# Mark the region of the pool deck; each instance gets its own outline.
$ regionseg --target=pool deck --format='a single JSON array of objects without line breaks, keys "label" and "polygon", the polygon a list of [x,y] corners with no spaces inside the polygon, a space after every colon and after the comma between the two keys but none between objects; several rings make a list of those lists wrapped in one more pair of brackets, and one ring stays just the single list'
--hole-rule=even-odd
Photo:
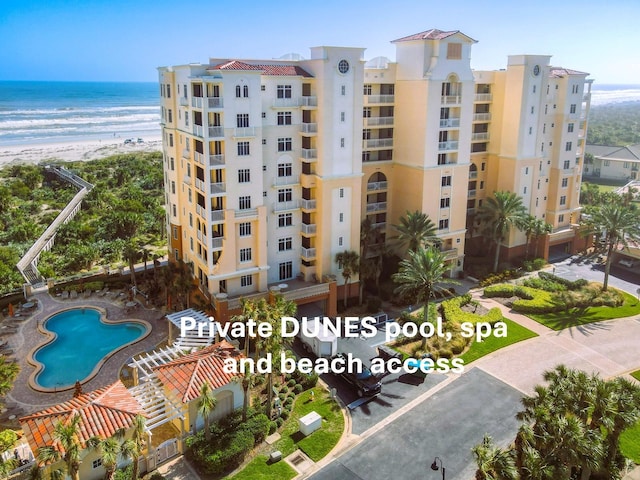
[{"label": "pool deck", "polygon": [[90,297],[63,300],[52,296],[47,293],[37,293],[32,298],[37,299],[38,305],[29,317],[9,317],[4,320],[3,325],[8,331],[15,332],[3,335],[1,339],[8,343],[7,347],[14,351],[13,356],[20,365],[20,372],[11,391],[4,400],[9,410],[4,414],[12,414],[19,417],[71,399],[73,394],[73,388],[57,393],[46,393],[33,390],[29,385],[28,379],[35,369],[27,360],[29,353],[46,341],[46,337],[37,329],[48,317],[62,310],[77,307],[99,307],[106,311],[108,320],[145,320],[151,324],[152,330],[149,335],[137,343],[127,346],[107,359],[96,376],[82,386],[85,393],[111,384],[119,378],[119,372],[123,365],[133,356],[151,350],[168,337],[168,322],[163,319],[164,313],[157,309],[148,309],[140,305],[133,309],[125,307],[125,296],[110,295],[101,297],[94,294]]}]

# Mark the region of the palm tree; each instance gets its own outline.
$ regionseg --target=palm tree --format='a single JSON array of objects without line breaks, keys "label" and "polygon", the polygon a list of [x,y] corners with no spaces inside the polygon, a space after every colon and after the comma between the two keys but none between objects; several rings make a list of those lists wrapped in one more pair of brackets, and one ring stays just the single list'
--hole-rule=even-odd
[{"label": "palm tree", "polygon": [[200,391],[200,396],[198,402],[198,413],[202,416],[204,421],[205,439],[209,442],[211,438],[210,423],[210,415],[212,411],[214,411],[217,405],[217,400],[210,387],[208,382],[205,381],[202,385]]},{"label": "palm tree", "polygon": [[[444,290],[443,284],[460,284],[456,281],[451,279],[444,279],[447,269],[445,263],[445,255],[435,247],[430,247],[409,252],[409,258],[401,261],[399,265],[399,271],[391,277],[398,286],[394,291],[399,294],[415,296],[416,300],[424,303],[424,321],[428,321],[429,301],[435,293]],[[423,336],[421,348],[425,348],[427,339]]]},{"label": "palm tree", "polygon": [[413,212],[407,211],[405,216],[401,217],[399,225],[393,225],[393,228],[397,231],[397,235],[393,238],[397,240],[400,245],[406,245],[409,252],[417,250],[428,245],[432,245],[438,242],[437,233],[437,227],[425,213],[417,210]]},{"label": "palm tree", "polygon": [[485,434],[482,443],[472,448],[472,451],[475,457],[478,468],[475,475],[476,480],[516,480],[518,477],[513,455],[511,451],[502,449],[494,445],[492,438]]},{"label": "palm tree", "polygon": [[477,218],[484,223],[486,235],[496,244],[496,248],[494,262],[493,271],[497,272],[499,259],[501,243],[508,234],[512,227],[521,228],[526,217],[526,210],[522,202],[522,198],[512,192],[504,191],[494,192],[494,197],[488,197],[478,211]]},{"label": "palm tree", "polygon": [[536,228],[536,223],[538,219],[534,216],[530,214],[527,214],[523,221],[522,229],[525,234],[526,238],[525,249],[525,260],[528,260],[529,254],[529,250],[530,244]]},{"label": "palm tree", "polygon": [[243,373],[234,377],[233,381],[240,384],[244,394],[243,400],[242,415],[242,421],[246,423],[248,409],[251,405],[250,404],[250,389],[254,387],[257,383],[256,375],[251,372],[247,367]]},{"label": "palm tree", "polygon": [[353,273],[357,271],[359,264],[359,255],[353,251],[346,250],[335,255],[335,260],[341,270],[345,281],[344,286],[344,307],[347,308],[348,290],[348,284]]},{"label": "palm tree", "polygon": [[631,206],[626,206],[618,202],[604,203],[593,209],[590,216],[585,220],[590,234],[602,235],[607,253],[606,258],[604,279],[602,291],[606,291],[608,287],[608,280],[614,251],[621,244],[628,249],[628,240],[640,240],[640,214]]},{"label": "palm tree", "polygon": [[147,435],[146,424],[146,419],[142,416],[138,414],[134,418],[132,425],[131,424],[132,430],[131,438],[125,441],[121,446],[121,455],[125,458],[132,459],[132,469],[131,480],[138,480],[139,470],[138,460],[145,448]]},{"label": "palm tree", "polygon": [[145,278],[146,278],[147,270],[147,263],[148,261],[151,257],[151,252],[148,248],[144,247],[143,247],[140,252],[144,265]]},{"label": "palm tree", "polygon": [[58,444],[62,452],[58,448],[56,445],[51,445],[40,448],[38,452],[38,458],[41,463],[45,464],[54,463],[60,460],[64,461],[67,473],[71,478],[71,480],[80,480],[79,474],[79,470],[81,462],[81,453],[82,447],[80,437],[80,426],[81,418],[79,414],[76,414],[66,422],[59,421],[55,426],[53,434],[54,442]]},{"label": "palm tree", "polygon": [[124,246],[123,252],[123,258],[128,262],[130,270],[132,284],[137,287],[134,265],[139,253],[137,246],[131,241]]},{"label": "palm tree", "polygon": [[541,219],[536,219],[534,226],[533,236],[535,239],[535,246],[534,255],[536,258],[539,257],[538,253],[539,241],[539,237],[552,233],[553,229],[552,225],[548,223]]},{"label": "palm tree", "polygon": [[91,450],[99,452],[101,461],[105,469],[105,480],[110,480],[113,478],[116,468],[117,468],[118,456],[121,450],[121,445],[118,439],[122,437],[124,433],[120,429],[114,437],[106,438],[102,438],[94,436],[87,440],[87,447]]},{"label": "palm tree", "polygon": [[367,274],[371,272],[371,268],[366,265],[370,260],[368,257],[370,247],[372,243],[378,236],[380,232],[380,228],[374,225],[371,219],[368,217],[361,222],[360,237],[360,247],[361,245],[359,272],[360,280],[359,299],[359,303],[361,306],[363,302],[364,284],[364,278],[372,278],[372,276]]}]

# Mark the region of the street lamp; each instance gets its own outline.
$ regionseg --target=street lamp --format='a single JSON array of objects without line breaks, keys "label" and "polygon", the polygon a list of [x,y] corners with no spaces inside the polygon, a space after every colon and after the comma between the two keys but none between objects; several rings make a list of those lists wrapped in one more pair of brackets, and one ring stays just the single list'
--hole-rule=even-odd
[{"label": "street lamp", "polygon": [[[442,471],[442,480],[445,480],[445,468],[443,465],[442,461],[437,455],[434,459],[433,463],[431,465],[431,470],[436,471],[438,471],[441,467]],[[437,462],[439,461],[440,462],[440,466],[439,468]]]}]

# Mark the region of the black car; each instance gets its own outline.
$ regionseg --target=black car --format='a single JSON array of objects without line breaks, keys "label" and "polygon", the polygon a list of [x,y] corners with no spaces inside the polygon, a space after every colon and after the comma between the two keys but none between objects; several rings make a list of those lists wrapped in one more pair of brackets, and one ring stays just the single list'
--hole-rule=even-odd
[{"label": "black car", "polygon": [[[348,372],[346,371],[340,374],[340,375],[344,380],[352,385],[357,389],[357,393],[359,397],[376,395],[381,392],[381,382],[371,371],[365,364],[361,373],[355,372]],[[338,353],[335,357],[345,359],[345,366],[347,363],[344,354]]]}]

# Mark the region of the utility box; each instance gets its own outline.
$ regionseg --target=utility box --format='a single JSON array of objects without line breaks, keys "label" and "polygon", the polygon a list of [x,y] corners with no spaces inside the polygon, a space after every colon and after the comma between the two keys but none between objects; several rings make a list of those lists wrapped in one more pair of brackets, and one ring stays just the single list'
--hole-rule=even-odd
[{"label": "utility box", "polygon": [[304,416],[299,419],[299,429],[303,435],[307,436],[320,428],[322,424],[322,418],[317,412],[313,411],[308,414]]},{"label": "utility box", "polygon": [[282,459],[282,455],[281,451],[278,450],[273,452],[269,455],[269,462],[271,463],[275,463],[281,460]]}]

